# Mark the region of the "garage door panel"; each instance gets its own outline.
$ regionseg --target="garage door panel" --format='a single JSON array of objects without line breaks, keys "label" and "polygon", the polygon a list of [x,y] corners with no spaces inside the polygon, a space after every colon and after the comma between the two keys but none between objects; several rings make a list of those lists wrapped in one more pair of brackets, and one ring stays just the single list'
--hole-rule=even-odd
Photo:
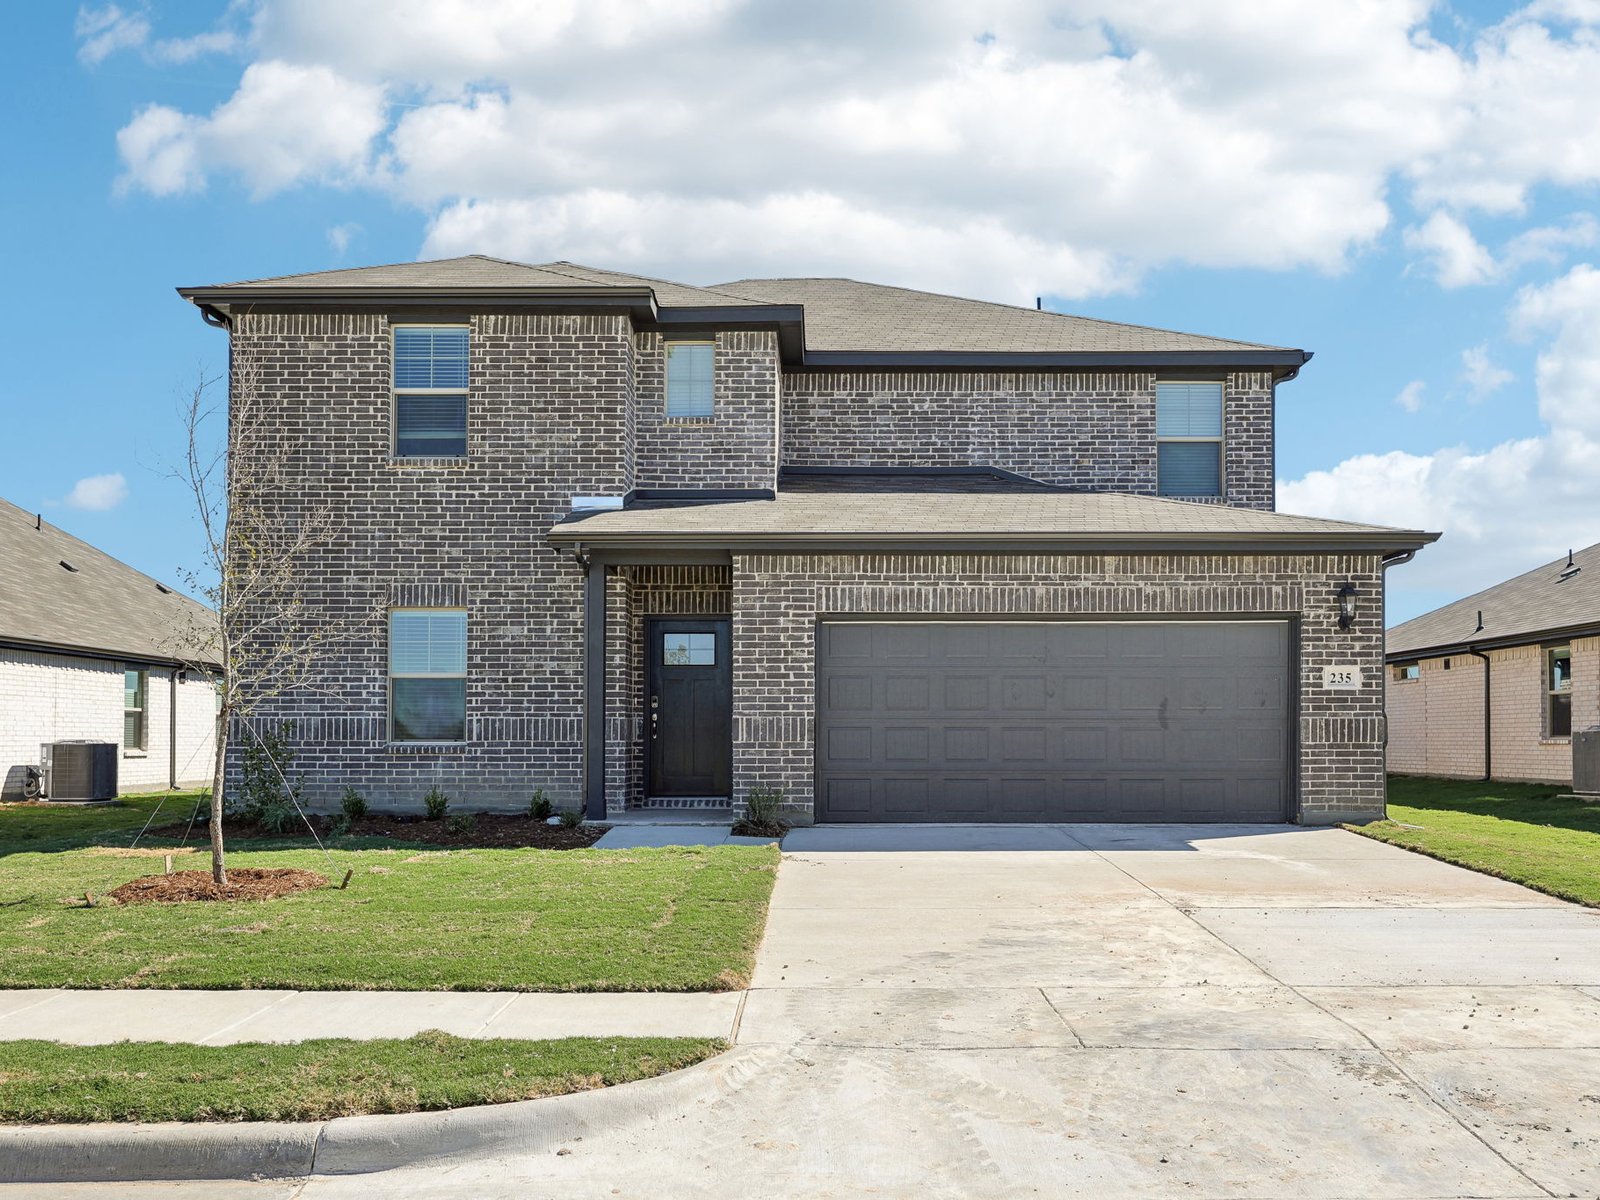
[{"label": "garage door panel", "polygon": [[951,622],[849,623],[850,638],[832,636],[846,623],[825,623],[818,663],[818,819],[826,821],[1282,820],[1289,794],[1288,626],[1281,622]]}]

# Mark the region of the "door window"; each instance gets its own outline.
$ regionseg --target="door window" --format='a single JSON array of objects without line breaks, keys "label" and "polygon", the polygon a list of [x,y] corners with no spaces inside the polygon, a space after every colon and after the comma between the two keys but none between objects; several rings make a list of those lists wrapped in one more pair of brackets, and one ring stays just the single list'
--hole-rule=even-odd
[{"label": "door window", "polygon": [[712,666],[716,665],[715,633],[691,633],[669,632],[662,634],[662,664],[670,666]]}]

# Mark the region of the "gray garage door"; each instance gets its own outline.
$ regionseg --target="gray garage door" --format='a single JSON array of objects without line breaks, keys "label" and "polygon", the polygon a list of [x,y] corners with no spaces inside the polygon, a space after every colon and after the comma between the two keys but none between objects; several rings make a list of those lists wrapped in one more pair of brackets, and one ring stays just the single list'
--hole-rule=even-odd
[{"label": "gray garage door", "polygon": [[1286,816],[1289,788],[1289,634],[1284,622],[823,622],[818,631],[817,819],[830,822],[1002,821],[1278,821]]}]

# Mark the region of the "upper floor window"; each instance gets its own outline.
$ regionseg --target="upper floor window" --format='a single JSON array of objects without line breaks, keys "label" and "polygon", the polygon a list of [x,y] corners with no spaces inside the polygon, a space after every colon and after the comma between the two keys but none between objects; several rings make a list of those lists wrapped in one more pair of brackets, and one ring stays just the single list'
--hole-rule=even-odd
[{"label": "upper floor window", "polygon": [[1420,666],[1417,662],[1407,664],[1399,664],[1394,667],[1394,678],[1398,681],[1416,680],[1420,678]]},{"label": "upper floor window", "polygon": [[1156,389],[1158,495],[1174,497],[1218,497],[1222,496],[1223,386],[1221,382],[1157,382]]},{"label": "upper floor window", "polygon": [[666,416],[671,417],[711,417],[713,412],[714,344],[709,341],[668,341],[666,345]]},{"label": "upper floor window", "polygon": [[394,452],[400,458],[432,457],[461,458],[467,455],[466,429],[469,329],[465,326],[395,326],[393,330]]},{"label": "upper floor window", "polygon": [[397,609],[390,612],[389,658],[391,735],[393,741],[461,742],[465,740],[466,642],[466,611],[461,609]]},{"label": "upper floor window", "polygon": [[1571,646],[1547,647],[1545,677],[1545,731],[1547,738],[1570,737],[1572,726],[1571,691]]},{"label": "upper floor window", "polygon": [[123,750],[146,750],[147,719],[148,672],[141,669],[124,669],[124,715]]}]

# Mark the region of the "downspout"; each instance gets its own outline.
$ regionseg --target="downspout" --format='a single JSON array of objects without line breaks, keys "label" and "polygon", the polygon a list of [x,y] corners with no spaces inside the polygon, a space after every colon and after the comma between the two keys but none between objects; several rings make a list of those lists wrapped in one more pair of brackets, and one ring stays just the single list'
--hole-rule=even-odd
[{"label": "downspout", "polygon": [[[1385,575],[1380,601],[1381,655],[1379,669],[1383,672],[1381,698],[1381,714],[1383,726],[1383,746],[1385,754],[1385,792],[1384,819],[1388,819],[1387,808],[1387,751],[1389,743],[1389,727],[1387,709],[1388,683],[1387,640],[1387,580]],[[1417,551],[1413,548],[1384,556],[1380,563],[1381,569],[1385,574],[1389,567],[1406,564],[1414,559]]]},{"label": "downspout", "polygon": [[[1492,706],[1491,661],[1488,655],[1482,652],[1475,646],[1470,644],[1466,647],[1469,654],[1482,660],[1484,673],[1483,682],[1483,730],[1484,762],[1483,781],[1488,782],[1492,780]],[[1477,627],[1475,633],[1483,631],[1484,627],[1481,610],[1479,609]]]},{"label": "downspout", "polygon": [[177,733],[178,719],[178,668],[174,667],[169,672],[169,789],[175,790],[178,786],[177,765],[178,743]]}]

